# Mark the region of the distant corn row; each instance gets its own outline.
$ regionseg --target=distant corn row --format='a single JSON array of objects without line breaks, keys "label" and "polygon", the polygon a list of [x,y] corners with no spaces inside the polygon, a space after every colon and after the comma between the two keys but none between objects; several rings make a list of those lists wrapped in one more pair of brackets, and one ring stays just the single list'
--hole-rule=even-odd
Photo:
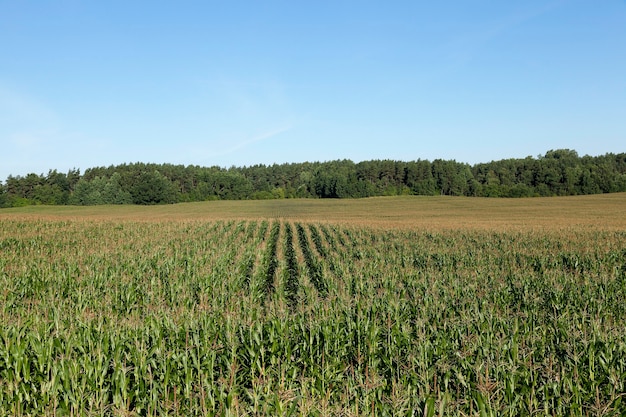
[{"label": "distant corn row", "polygon": [[296,227],[298,239],[309,274],[309,278],[321,296],[325,296],[327,291],[323,276],[322,275],[322,271],[317,259],[309,247],[309,241],[303,225],[297,222]]},{"label": "distant corn row", "polygon": [[299,276],[298,263],[293,243],[293,233],[291,224],[287,223],[285,226],[285,232],[284,251],[286,263],[285,286],[285,292],[289,305],[293,308],[297,305],[298,299]]},{"label": "distant corn row", "polygon": [[274,222],[271,229],[266,251],[264,255],[263,263],[264,269],[264,294],[269,295],[273,292],[274,288],[275,273],[278,266],[277,249],[280,230],[280,222]]},{"label": "distant corn row", "polygon": [[140,415],[151,416],[174,415],[497,415],[625,415],[626,407],[626,233],[575,229],[558,232],[380,231],[338,225],[259,221],[138,223],[73,221],[57,222],[0,220],[0,415]]}]

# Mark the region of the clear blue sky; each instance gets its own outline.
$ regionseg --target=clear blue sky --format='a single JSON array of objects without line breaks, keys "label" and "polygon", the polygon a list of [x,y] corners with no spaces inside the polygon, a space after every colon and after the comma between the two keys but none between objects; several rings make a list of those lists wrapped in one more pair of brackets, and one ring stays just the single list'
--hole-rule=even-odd
[{"label": "clear blue sky", "polygon": [[104,166],[129,162],[145,162],[229,166],[343,159],[358,161],[372,159],[451,159],[471,163],[544,154],[549,149],[568,148],[592,155],[626,151],[626,0],[500,1],[175,1],[40,1],[0,0],[0,182],[12,175]]}]

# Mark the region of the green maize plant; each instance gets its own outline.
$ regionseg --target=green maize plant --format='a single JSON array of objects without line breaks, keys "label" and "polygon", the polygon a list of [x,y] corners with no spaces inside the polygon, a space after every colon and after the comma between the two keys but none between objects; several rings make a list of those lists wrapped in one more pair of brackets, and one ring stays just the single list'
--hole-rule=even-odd
[{"label": "green maize plant", "polygon": [[87,219],[57,220],[0,218],[0,416],[239,416],[258,415],[311,416],[337,415],[356,416],[553,416],[626,415],[626,231],[575,227],[545,230],[417,229],[385,229],[349,224],[259,219],[150,221]]}]

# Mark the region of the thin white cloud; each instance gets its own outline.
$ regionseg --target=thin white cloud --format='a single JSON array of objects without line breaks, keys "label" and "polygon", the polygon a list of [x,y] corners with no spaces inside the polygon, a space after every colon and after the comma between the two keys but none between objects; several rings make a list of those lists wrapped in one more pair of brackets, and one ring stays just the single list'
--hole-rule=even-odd
[{"label": "thin white cloud", "polygon": [[28,131],[23,131],[15,132],[9,135],[9,142],[14,146],[16,150],[30,152],[40,150],[50,141],[48,139],[52,132],[49,130],[30,130]]},{"label": "thin white cloud", "polygon": [[285,132],[291,129],[291,126],[288,126],[276,129],[240,142],[229,148],[219,153],[218,155],[224,155],[233,153],[247,147],[252,144],[258,142],[269,139],[280,134]]},{"label": "thin white cloud", "polygon": [[448,44],[446,49],[450,51],[449,56],[457,66],[463,66],[469,62],[476,54],[478,50],[491,41],[507,31],[524,23],[561,7],[566,4],[569,0],[554,0],[542,6],[525,11],[520,11],[511,15],[506,16],[490,25],[486,25],[479,30],[473,33],[465,33]]},{"label": "thin white cloud", "polygon": [[0,84],[0,121],[6,126],[24,125],[33,126],[48,126],[58,124],[57,114],[46,105],[42,101]]},{"label": "thin white cloud", "polygon": [[5,142],[4,151],[0,155],[0,181],[11,175],[25,175],[29,173],[44,173],[51,169],[57,169],[62,172],[72,168],[86,168],[103,163],[102,158],[106,158],[109,146],[105,140],[90,137],[82,133],[50,128],[48,129],[25,129],[9,133],[5,138],[3,134],[1,142]]},{"label": "thin white cloud", "polygon": [[[221,149],[216,149],[216,145],[211,145],[210,150],[205,146],[201,147],[197,147],[193,150],[193,154],[197,157],[200,156],[203,158],[210,158],[219,157],[235,153],[236,152],[241,151],[253,144],[259,142],[270,139],[292,129],[292,125],[288,125],[259,134],[237,142],[231,145],[226,145]],[[228,142],[225,140],[221,142]]]}]

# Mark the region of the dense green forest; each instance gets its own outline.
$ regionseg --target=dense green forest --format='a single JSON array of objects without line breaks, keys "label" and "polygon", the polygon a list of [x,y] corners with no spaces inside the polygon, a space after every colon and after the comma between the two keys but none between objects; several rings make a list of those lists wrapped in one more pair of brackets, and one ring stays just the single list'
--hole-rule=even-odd
[{"label": "dense green forest", "polygon": [[82,175],[76,168],[64,174],[51,169],[47,175],[31,173],[25,176],[9,176],[0,187],[0,207],[12,207],[36,204],[68,205],[125,204],[160,204],[221,199],[333,198],[353,198],[389,195],[438,195],[500,197],[558,196],[617,192],[626,191],[626,153],[580,157],[575,150],[562,149],[548,151],[544,156],[502,160],[472,165],[451,160],[419,160],[407,162],[390,160],[374,160],[355,163],[349,160],[261,165],[229,168],[137,163],[87,169]]}]

